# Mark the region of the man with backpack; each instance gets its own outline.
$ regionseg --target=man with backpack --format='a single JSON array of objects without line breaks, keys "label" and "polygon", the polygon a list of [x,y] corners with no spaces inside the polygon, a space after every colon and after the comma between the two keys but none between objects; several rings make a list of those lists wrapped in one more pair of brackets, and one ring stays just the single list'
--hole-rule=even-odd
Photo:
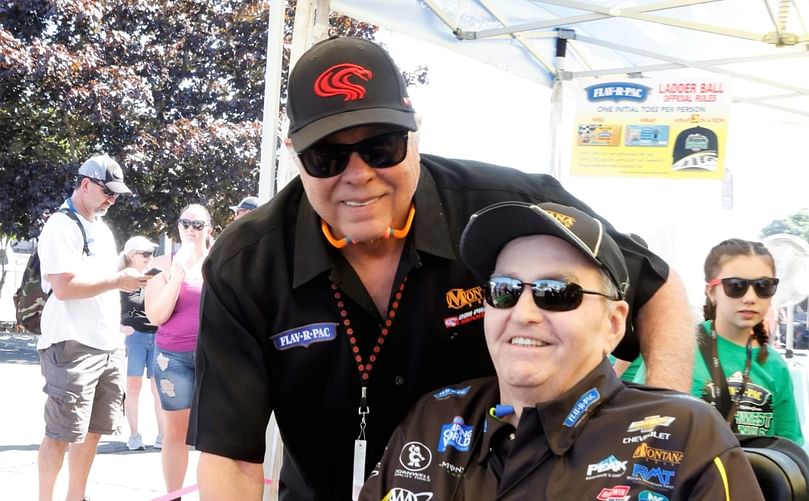
[{"label": "man with backpack", "polygon": [[130,268],[118,271],[116,246],[112,233],[101,218],[121,194],[132,193],[124,183],[122,169],[114,159],[104,155],[92,157],[81,165],[73,192],[60,209],[49,217],[42,230],[37,251],[40,259],[43,292],[52,291],[43,307],[40,327],[42,334],[37,344],[47,397],[44,415],[46,426],[38,457],[40,501],[51,501],[56,480],[68,450],[69,479],[67,501],[82,500],[100,435],[116,433],[123,421],[124,375],[123,371],[124,339],[119,333],[120,305],[118,290],[131,291],[143,286],[150,277]]}]

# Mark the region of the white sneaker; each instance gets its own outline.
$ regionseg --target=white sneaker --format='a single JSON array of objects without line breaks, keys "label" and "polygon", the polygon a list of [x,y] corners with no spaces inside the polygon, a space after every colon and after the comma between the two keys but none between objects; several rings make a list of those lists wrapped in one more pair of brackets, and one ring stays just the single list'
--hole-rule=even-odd
[{"label": "white sneaker", "polygon": [[127,442],[127,446],[129,450],[144,450],[145,448],[143,443],[142,438],[140,433],[133,433],[129,438]]},{"label": "white sneaker", "polygon": [[162,449],[163,438],[162,434],[159,434],[155,439],[153,447],[158,450]]}]

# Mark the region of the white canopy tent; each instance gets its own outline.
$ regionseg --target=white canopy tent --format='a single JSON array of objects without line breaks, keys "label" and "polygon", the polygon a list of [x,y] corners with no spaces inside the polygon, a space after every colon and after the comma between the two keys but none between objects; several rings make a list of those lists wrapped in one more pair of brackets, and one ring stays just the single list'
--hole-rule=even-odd
[{"label": "white canopy tent", "polygon": [[[809,0],[642,0],[630,1],[598,0],[590,2],[564,0],[348,0],[298,2],[292,56],[293,62],[310,44],[326,36],[327,12],[332,10],[454,51],[549,87],[584,77],[634,77],[671,74],[732,76],[734,101],[809,117],[809,21],[804,17],[809,11]],[[262,154],[261,194],[265,199],[275,192],[275,158],[269,146],[277,143],[268,135]],[[268,64],[267,103],[277,103],[280,71]],[[548,172],[560,173],[560,154],[553,152]],[[273,50],[280,50],[280,43],[271,35],[271,60],[280,61],[280,57],[273,58]],[[293,175],[282,163],[279,185]],[[282,32],[277,18],[270,34]]]},{"label": "white canopy tent", "polygon": [[[809,14],[809,0],[648,0],[624,1],[604,0],[588,2],[563,0],[333,0],[332,10],[454,50],[520,76],[552,86],[556,80],[613,75],[638,75],[686,68],[734,77],[734,96],[735,100],[809,115],[809,87],[807,81],[809,32],[803,14]],[[558,68],[555,59],[559,39],[567,40],[568,52],[564,68]],[[803,64],[804,72],[794,71]]]}]

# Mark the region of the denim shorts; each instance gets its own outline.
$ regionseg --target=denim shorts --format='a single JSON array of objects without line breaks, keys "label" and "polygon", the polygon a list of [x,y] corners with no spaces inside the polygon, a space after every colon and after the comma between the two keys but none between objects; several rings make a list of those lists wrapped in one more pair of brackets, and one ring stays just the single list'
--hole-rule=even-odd
[{"label": "denim shorts", "polygon": [[145,369],[147,378],[152,378],[154,370],[154,344],[155,334],[138,331],[135,331],[125,337],[125,342],[127,354],[127,376],[132,377],[142,377]]},{"label": "denim shorts", "polygon": [[155,377],[162,409],[169,411],[189,409],[191,405],[195,380],[195,352],[174,352],[155,347]]},{"label": "denim shorts", "polygon": [[45,404],[45,435],[52,439],[70,443],[83,441],[88,432],[108,435],[116,433],[123,423],[124,378],[123,374],[124,350],[120,349],[111,352],[95,349],[74,341],[62,341],[39,351],[41,371],[45,379],[44,391],[48,397]]}]

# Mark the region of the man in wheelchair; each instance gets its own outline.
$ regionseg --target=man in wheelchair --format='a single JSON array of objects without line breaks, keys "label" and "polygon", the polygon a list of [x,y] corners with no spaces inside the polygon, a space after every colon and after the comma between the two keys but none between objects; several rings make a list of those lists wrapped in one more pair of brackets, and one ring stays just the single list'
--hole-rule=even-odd
[{"label": "man in wheelchair", "polygon": [[498,377],[470,380],[424,396],[394,433],[381,460],[363,488],[359,499],[522,500],[527,499],[672,500],[764,500],[745,453],[721,416],[707,403],[677,392],[622,384],[605,358],[622,338],[628,307],[623,298],[629,284],[625,262],[619,248],[597,220],[576,209],[551,203],[504,202],[481,210],[471,217],[461,240],[461,257],[484,282],[485,337]]}]

